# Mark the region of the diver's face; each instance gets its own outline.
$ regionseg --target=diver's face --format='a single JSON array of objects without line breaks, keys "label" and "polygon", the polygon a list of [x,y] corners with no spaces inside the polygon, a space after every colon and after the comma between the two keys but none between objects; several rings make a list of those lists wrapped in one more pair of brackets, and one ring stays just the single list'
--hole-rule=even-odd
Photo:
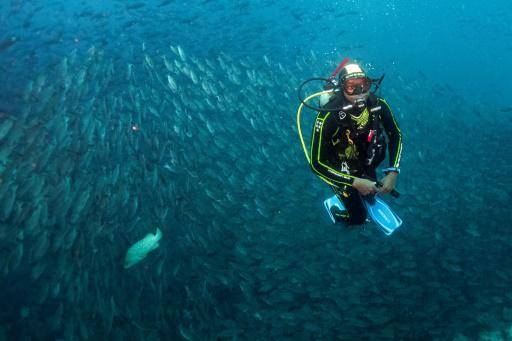
[{"label": "diver's face", "polygon": [[359,100],[364,100],[365,102],[368,97],[371,84],[370,78],[365,77],[359,78],[350,78],[344,81],[343,86],[343,90],[345,98],[352,104]]}]

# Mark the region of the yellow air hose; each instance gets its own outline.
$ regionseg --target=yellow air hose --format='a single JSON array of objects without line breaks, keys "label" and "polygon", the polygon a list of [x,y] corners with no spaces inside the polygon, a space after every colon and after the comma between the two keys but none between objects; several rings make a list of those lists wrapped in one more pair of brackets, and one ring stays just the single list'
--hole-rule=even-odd
[{"label": "yellow air hose", "polygon": [[[302,109],[303,111],[304,104],[312,99],[320,96],[324,94],[332,93],[335,90],[331,89],[315,93],[307,97],[299,106],[297,112],[297,124],[298,132],[301,142],[304,153],[309,164],[311,165],[310,155],[308,154],[302,133],[301,126],[301,120],[300,120]],[[321,176],[320,176],[323,181],[330,185],[334,184],[327,179]]]}]

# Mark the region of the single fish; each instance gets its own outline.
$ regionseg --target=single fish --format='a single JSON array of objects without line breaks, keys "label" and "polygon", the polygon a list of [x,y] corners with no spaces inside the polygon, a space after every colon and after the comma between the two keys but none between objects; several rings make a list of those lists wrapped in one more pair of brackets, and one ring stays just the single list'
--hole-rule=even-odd
[{"label": "single fish", "polygon": [[8,49],[11,46],[17,42],[17,38],[13,36],[13,37],[8,38],[3,40],[4,41],[0,41],[0,52],[1,52]]},{"label": "single fish", "polygon": [[138,9],[146,6],[147,5],[143,2],[135,2],[137,3],[130,4],[126,6],[126,9],[131,10]]},{"label": "single fish", "polygon": [[128,268],[134,265],[142,260],[146,257],[148,253],[154,250],[159,247],[159,242],[162,236],[161,230],[158,227],[155,234],[151,233],[147,234],[145,237],[134,244],[128,249],[126,254],[124,264],[124,268]]},{"label": "single fish", "polygon": [[163,7],[168,5],[173,1],[171,0],[165,0],[161,2],[156,6],[159,7]]}]

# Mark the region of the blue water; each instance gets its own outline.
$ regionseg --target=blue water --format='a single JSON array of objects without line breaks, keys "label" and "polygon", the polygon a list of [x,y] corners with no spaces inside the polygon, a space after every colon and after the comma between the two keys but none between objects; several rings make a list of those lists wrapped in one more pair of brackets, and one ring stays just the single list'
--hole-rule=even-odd
[{"label": "blue water", "polygon": [[[511,250],[511,183],[512,83],[512,8],[508,1],[481,2],[343,1],[38,1],[4,0],[0,4],[0,127],[14,126],[0,142],[0,285],[0,339],[296,340],[417,339],[455,340],[512,339]],[[308,77],[328,75],[345,56],[361,62],[373,78],[386,74],[381,93],[392,106],[404,137],[402,169],[398,182],[401,199],[386,199],[404,220],[404,227],[388,238],[373,226],[351,230],[329,225],[320,203],[331,191],[312,174],[303,155],[295,126],[296,87]],[[122,269],[127,248],[158,225],[163,228],[161,246],[133,268]],[[186,67],[221,90],[218,103],[179,69]],[[27,97],[27,87],[36,83],[45,78],[42,93]],[[303,126],[307,141],[314,114],[305,112]],[[175,75],[162,64],[163,56],[179,64]],[[177,79],[179,92],[168,92],[167,74]],[[188,57],[183,61],[170,49],[179,46]],[[258,74],[258,81],[249,81],[245,70]],[[72,79],[72,88],[64,90],[65,78]],[[130,64],[134,65],[132,78],[125,76]],[[238,71],[243,84],[231,80]],[[77,81],[86,69],[83,85]],[[63,72],[63,58],[70,64]]]},{"label": "blue water", "polygon": [[[507,104],[504,94],[510,92],[507,76],[511,74],[512,68],[509,56],[511,50],[510,9],[503,0],[485,4],[479,1],[468,1],[463,4],[440,1],[424,4],[403,1],[363,2],[349,1],[345,2],[317,1],[314,6],[305,1],[288,2],[280,1],[257,4],[243,1],[229,2],[172,2],[164,7],[155,7],[159,2],[147,1],[145,6],[130,10],[125,8],[132,2],[39,2],[7,1],[2,4],[2,38],[15,37],[20,41],[2,53],[3,67],[26,69],[35,61],[48,62],[71,47],[86,48],[93,44],[101,44],[117,51],[119,58],[123,55],[122,47],[146,41],[150,48],[163,51],[171,43],[179,44],[200,56],[222,51],[230,55],[269,55],[285,63],[294,63],[294,56],[310,49],[320,56],[347,56],[365,60],[382,69],[394,66],[412,75],[419,70],[439,83],[449,85],[460,94],[468,94],[479,102],[491,102],[499,107]],[[351,46],[360,48],[346,49]]]}]

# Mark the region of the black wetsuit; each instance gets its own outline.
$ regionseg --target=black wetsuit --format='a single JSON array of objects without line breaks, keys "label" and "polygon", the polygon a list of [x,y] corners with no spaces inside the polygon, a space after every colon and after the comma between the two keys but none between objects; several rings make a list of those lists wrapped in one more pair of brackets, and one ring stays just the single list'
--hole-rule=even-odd
[{"label": "black wetsuit", "polygon": [[[365,109],[357,111],[355,109],[335,112],[319,112],[314,125],[311,144],[311,168],[317,175],[330,184],[335,193],[348,211],[337,216],[350,225],[355,225],[364,223],[366,219],[366,211],[358,191],[351,186],[355,177],[377,180],[376,171],[377,166],[385,159],[386,144],[388,144],[390,167],[399,168],[402,149],[402,135],[389,106],[386,101],[371,94],[367,100]],[[349,104],[342,94],[332,98],[323,108],[340,108]],[[370,164],[368,160],[372,155],[367,152],[373,149],[374,155]],[[387,143],[383,132],[387,137]]]}]

